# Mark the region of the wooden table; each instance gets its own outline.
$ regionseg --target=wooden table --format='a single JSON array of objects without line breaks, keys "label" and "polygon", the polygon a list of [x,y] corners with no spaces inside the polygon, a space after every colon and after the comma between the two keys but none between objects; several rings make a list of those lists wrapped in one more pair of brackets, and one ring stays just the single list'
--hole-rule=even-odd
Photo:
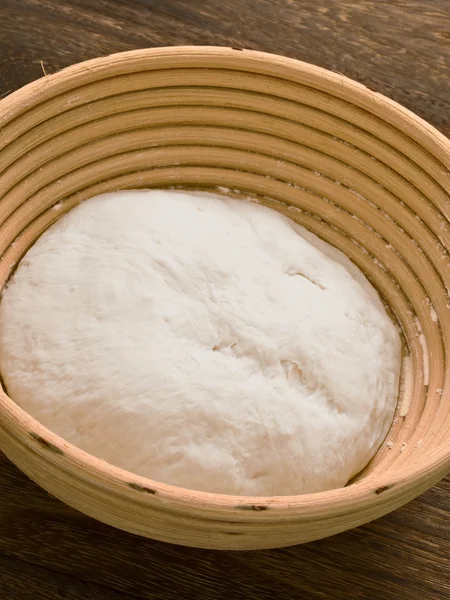
[{"label": "wooden table", "polygon": [[[450,479],[445,480],[408,506],[371,524],[333,538],[282,550],[241,553],[192,550],[141,539],[102,525],[64,506],[33,484],[0,454],[0,598],[6,600],[112,600],[139,598],[155,600],[231,600],[250,599],[309,600],[335,598],[350,600],[389,600],[394,599],[421,600],[450,600]],[[0,97],[30,81],[78,61],[118,51],[149,46],[183,44],[212,44],[254,48],[299,58],[345,74],[397,100],[450,135],[450,0],[188,0],[0,0]]]}]

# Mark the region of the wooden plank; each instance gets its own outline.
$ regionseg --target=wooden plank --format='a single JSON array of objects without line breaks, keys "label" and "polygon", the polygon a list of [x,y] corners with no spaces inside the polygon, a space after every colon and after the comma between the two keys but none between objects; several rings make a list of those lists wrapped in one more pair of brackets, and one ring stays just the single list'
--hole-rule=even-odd
[{"label": "wooden plank", "polygon": [[[200,600],[264,600],[274,597],[284,600],[342,598],[348,600],[450,600],[450,479],[445,480],[408,506],[364,527],[326,540],[289,549],[246,553],[217,552],[187,549],[138,538],[102,525],[65,506],[34,485],[0,454],[0,598],[11,600],[77,598],[97,600],[135,597],[156,600],[177,600],[191,597]],[[252,48],[296,57],[345,74],[397,100],[437,126],[445,134],[450,137],[450,0],[195,0],[60,0],[0,0],[0,97],[43,75],[42,65],[48,74],[75,62],[118,51],[148,46],[182,44],[213,44]]]},{"label": "wooden plank", "polygon": [[443,0],[245,0],[139,0],[132,2],[78,0],[55,2],[44,0],[3,0],[0,4],[0,18],[2,25],[0,72],[0,95],[42,76],[41,59],[48,74],[75,62],[118,51],[147,46],[185,44],[212,44],[245,47],[283,54],[311,62],[332,70],[341,72],[393,98],[437,125],[450,125],[450,2]]},{"label": "wooden plank", "polygon": [[53,572],[16,559],[0,555],[0,584],[1,598],[5,600],[126,600],[133,597],[112,591],[93,584],[83,582],[68,576]]},{"label": "wooden plank", "polygon": [[98,523],[65,506],[41,490],[1,456],[0,463],[0,552],[60,573],[64,573],[83,581],[96,583],[139,598],[168,600],[192,597],[202,600],[229,598],[240,600],[269,600],[276,594],[280,600],[298,599],[302,593],[309,600],[327,598],[380,599],[380,582],[384,582],[382,600],[394,600],[406,594],[409,600],[450,600],[450,531],[448,525],[450,477],[404,508],[371,524],[326,540],[286,549],[245,553],[209,551],[183,548],[136,537]]},{"label": "wooden plank", "polygon": [[437,128],[445,135],[450,138],[450,125],[436,125]]}]

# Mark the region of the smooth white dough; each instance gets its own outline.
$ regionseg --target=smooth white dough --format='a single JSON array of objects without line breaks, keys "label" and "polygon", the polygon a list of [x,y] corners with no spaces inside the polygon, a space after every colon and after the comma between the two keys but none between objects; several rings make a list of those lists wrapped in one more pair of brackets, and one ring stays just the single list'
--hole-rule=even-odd
[{"label": "smooth white dough", "polygon": [[5,292],[0,307],[0,369],[10,396],[37,420],[78,447],[110,463],[161,482],[209,492],[255,496],[301,494],[341,487],[367,464],[384,439],[393,418],[398,393],[401,347],[398,333],[370,284],[346,257],[277,212],[254,203],[194,192],[135,190],[102,195],[78,205],[44,233],[24,257]]}]

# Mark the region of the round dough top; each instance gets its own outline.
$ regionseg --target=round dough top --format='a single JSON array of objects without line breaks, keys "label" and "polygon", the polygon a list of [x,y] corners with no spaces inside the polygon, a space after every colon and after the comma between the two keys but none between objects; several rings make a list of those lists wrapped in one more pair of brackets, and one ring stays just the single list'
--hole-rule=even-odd
[{"label": "round dough top", "polygon": [[401,348],[399,335],[372,286],[346,257],[279,213],[255,203],[197,192],[135,190],[102,195],[79,204],[45,232],[23,258],[4,294],[0,307],[0,369],[10,397],[38,421],[80,448],[112,464],[160,482],[215,493],[260,496],[311,493],[343,486],[369,462],[386,436],[394,414],[398,392]]}]

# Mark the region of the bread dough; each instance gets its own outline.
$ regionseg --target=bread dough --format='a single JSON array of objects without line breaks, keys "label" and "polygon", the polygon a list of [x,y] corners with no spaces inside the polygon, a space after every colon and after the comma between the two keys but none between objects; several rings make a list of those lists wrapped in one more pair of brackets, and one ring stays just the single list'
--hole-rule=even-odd
[{"label": "bread dough", "polygon": [[161,482],[208,492],[258,496],[299,494],[341,487],[364,467],[384,440],[393,417],[398,391],[401,347],[398,333],[373,289],[346,257],[277,212],[258,204],[209,194],[138,190],[106,194],[81,203],[45,232],[24,257],[5,292],[0,307],[0,369],[10,396],[37,420],[78,447],[110,463]]}]

